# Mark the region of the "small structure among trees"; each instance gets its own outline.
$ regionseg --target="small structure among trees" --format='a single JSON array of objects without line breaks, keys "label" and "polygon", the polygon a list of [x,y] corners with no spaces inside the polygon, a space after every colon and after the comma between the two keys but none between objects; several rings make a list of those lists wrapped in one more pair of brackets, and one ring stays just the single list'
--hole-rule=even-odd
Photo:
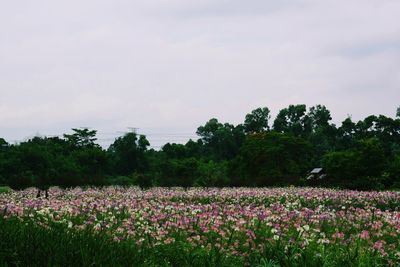
[{"label": "small structure among trees", "polygon": [[326,174],[323,168],[314,168],[309,174],[306,179],[307,181],[314,180],[321,180],[325,178],[326,176]]}]

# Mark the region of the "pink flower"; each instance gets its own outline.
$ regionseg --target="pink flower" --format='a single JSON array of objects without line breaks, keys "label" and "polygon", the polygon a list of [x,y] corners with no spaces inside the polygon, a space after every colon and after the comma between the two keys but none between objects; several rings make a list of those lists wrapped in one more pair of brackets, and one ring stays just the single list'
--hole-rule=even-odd
[{"label": "pink flower", "polygon": [[251,238],[251,239],[255,239],[256,237],[255,233],[251,230],[248,230],[247,232],[247,236]]},{"label": "pink flower", "polygon": [[362,239],[369,239],[370,236],[368,231],[365,230],[361,232],[360,237]]},{"label": "pink flower", "polygon": [[384,247],[384,245],[387,243],[383,240],[379,240],[375,242],[373,248],[374,249],[378,251],[383,255],[386,256],[387,254],[387,252],[385,252]]},{"label": "pink flower", "polygon": [[344,233],[340,232],[336,233],[335,232],[332,236],[333,238],[342,239],[344,238]]},{"label": "pink flower", "polygon": [[372,228],[376,230],[379,230],[383,225],[384,224],[380,221],[377,221],[373,223]]}]

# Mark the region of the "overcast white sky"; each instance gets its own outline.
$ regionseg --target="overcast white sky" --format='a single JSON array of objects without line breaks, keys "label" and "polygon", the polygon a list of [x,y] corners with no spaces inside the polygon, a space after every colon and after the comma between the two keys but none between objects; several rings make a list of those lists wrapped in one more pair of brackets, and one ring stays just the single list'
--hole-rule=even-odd
[{"label": "overcast white sky", "polygon": [[108,142],[120,131],[126,131],[128,127],[138,127],[140,132],[147,133],[152,144],[156,146],[168,141],[182,141],[193,135],[197,127],[213,117],[236,124],[242,122],[246,113],[259,106],[267,106],[275,113],[290,104],[304,103],[308,105],[325,104],[331,111],[335,122],[339,123],[349,114],[356,120],[371,114],[382,114],[393,117],[400,102],[400,0],[255,0],[251,1],[227,0],[153,0],[137,1],[103,0],[67,1],[43,0],[5,1],[0,3],[0,136],[9,141],[20,140],[38,134],[61,134],[73,127],[91,127],[99,130],[101,142]]}]

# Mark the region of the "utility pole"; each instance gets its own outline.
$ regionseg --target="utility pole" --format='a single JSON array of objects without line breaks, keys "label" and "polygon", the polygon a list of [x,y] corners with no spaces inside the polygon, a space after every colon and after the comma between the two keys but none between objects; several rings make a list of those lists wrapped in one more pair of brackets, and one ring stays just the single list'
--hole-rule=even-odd
[{"label": "utility pole", "polygon": [[130,131],[131,132],[137,134],[137,132],[139,128],[135,127],[127,127]]}]

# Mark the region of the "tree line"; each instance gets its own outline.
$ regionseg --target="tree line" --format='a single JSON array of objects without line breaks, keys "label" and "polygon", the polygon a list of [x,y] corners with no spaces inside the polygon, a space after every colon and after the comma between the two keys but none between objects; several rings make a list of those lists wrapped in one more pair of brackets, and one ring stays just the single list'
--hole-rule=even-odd
[{"label": "tree line", "polygon": [[[20,189],[32,186],[46,188],[53,185],[62,187],[116,185],[138,185],[143,187],[158,186],[266,186],[313,185],[366,190],[377,190],[395,188],[400,188],[400,107],[395,118],[378,115],[371,115],[360,121],[353,121],[349,116],[338,126],[332,123],[330,111],[324,105],[317,105],[307,109],[306,105],[289,105],[280,111],[272,122],[268,107],[257,108],[245,116],[243,123],[236,125],[221,122],[214,117],[197,129],[198,140],[190,140],[185,144],[167,143],[159,150],[149,149],[150,143],[145,136],[131,132],[119,137],[106,149],[96,143],[96,130],[74,128],[71,133],[58,137],[35,137],[17,144],[10,144],[0,137],[0,185],[8,185],[13,188]],[[307,173],[315,167],[322,167],[326,172],[326,178],[319,180],[306,180]]]}]

